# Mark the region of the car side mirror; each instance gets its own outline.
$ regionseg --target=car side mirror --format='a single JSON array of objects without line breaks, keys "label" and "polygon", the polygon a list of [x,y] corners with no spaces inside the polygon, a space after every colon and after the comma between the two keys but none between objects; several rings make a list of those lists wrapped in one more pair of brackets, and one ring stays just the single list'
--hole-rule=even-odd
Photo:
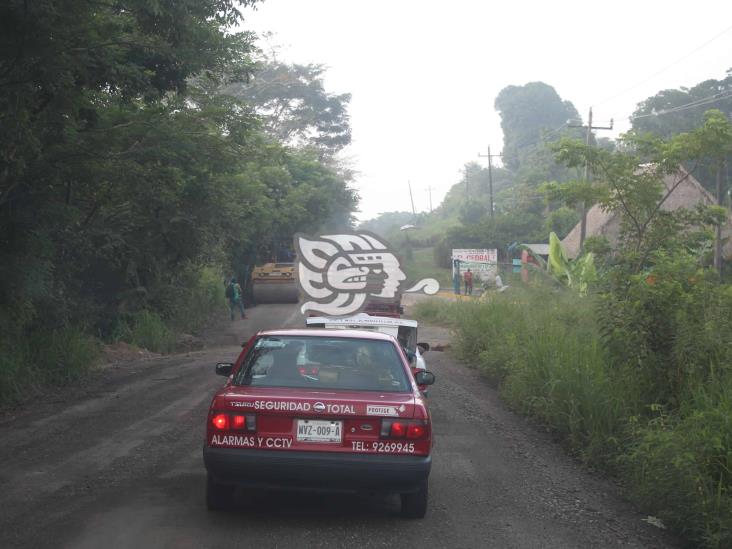
[{"label": "car side mirror", "polygon": [[418,385],[431,385],[435,383],[436,379],[435,375],[431,372],[426,370],[420,370],[415,376],[415,380]]},{"label": "car side mirror", "polygon": [[417,347],[419,347],[421,353],[425,353],[430,350],[430,346],[428,343],[424,342],[419,342],[421,343],[417,343]]},{"label": "car side mirror", "polygon": [[231,375],[234,365],[231,363],[217,363],[215,369],[216,374],[227,377]]}]

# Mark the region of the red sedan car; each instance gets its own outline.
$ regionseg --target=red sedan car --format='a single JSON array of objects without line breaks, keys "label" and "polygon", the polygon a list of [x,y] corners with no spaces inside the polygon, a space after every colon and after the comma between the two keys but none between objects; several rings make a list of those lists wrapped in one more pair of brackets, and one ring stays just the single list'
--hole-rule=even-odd
[{"label": "red sedan car", "polygon": [[431,466],[432,433],[429,411],[417,385],[431,385],[435,379],[431,372],[422,371],[413,376],[407,359],[397,341],[391,336],[367,331],[306,329],[260,332],[248,342],[235,364],[217,364],[216,372],[229,378],[214,397],[208,415],[204,460],[207,471],[207,506],[214,510],[229,507],[236,488],[274,488],[356,492],[391,492],[401,494],[402,516],[421,519],[426,514],[428,495],[428,478]]}]

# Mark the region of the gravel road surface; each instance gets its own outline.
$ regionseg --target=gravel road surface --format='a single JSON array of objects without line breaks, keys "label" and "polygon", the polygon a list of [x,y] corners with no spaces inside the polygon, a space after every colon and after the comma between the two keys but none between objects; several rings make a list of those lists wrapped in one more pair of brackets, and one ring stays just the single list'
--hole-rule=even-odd
[{"label": "gravel road surface", "polygon": [[[21,410],[5,416],[0,425],[0,547],[131,548],[338,547],[583,548],[606,547],[673,547],[673,541],[661,530],[647,524],[620,497],[614,484],[583,471],[548,435],[506,409],[495,392],[475,372],[457,364],[449,352],[429,352],[425,360],[439,378],[430,395],[436,441],[430,485],[430,508],[424,521],[400,520],[398,497],[264,493],[240,494],[235,510],[225,513],[207,513],[204,502],[205,475],[201,452],[206,414],[212,393],[224,380],[212,373],[215,362],[234,360],[241,342],[257,329],[303,325],[294,305],[263,305],[248,311],[249,319],[235,322],[208,336],[209,349],[200,352],[114,364],[93,376],[84,386],[38,397]],[[444,341],[449,335],[437,328],[421,329],[420,340]]]}]

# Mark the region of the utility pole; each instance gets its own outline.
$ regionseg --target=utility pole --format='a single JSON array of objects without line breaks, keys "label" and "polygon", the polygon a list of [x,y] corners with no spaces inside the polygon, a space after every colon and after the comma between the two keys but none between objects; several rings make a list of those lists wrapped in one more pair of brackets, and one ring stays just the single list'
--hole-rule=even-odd
[{"label": "utility pole", "polygon": [[[586,128],[586,136],[585,143],[587,146],[591,146],[592,132],[593,129],[598,129],[613,130],[613,119],[610,120],[610,126],[593,126],[593,112],[590,106],[587,125],[568,124],[568,127],[577,128]],[[586,236],[587,221],[588,205],[583,201],[581,204],[582,213],[580,229],[580,253],[583,247]],[[590,182],[590,175],[589,161],[587,161],[585,165],[584,176],[586,182]]]},{"label": "utility pole", "polygon": [[433,211],[431,195],[431,191],[434,189],[430,186],[429,186],[425,189],[428,191],[429,195],[429,201],[430,213],[434,212]]},{"label": "utility pole", "polygon": [[412,192],[411,187],[411,183],[409,180],[408,183],[410,198],[412,209],[414,222],[415,226],[417,225],[417,221],[416,212],[414,204]]},{"label": "utility pole", "polygon": [[478,153],[479,157],[487,158],[488,160],[489,189],[489,198],[490,210],[489,212],[491,218],[494,214],[493,185],[492,176],[492,157],[501,157],[503,154],[491,154],[490,144],[487,149],[487,154]]}]

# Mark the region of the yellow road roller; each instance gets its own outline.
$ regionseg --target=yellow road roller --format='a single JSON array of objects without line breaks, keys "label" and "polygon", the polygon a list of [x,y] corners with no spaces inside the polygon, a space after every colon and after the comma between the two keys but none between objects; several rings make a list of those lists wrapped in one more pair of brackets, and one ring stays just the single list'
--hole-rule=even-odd
[{"label": "yellow road roller", "polygon": [[271,303],[296,303],[300,300],[296,280],[295,263],[267,263],[253,269],[251,279],[251,284],[254,302],[258,304]]}]

